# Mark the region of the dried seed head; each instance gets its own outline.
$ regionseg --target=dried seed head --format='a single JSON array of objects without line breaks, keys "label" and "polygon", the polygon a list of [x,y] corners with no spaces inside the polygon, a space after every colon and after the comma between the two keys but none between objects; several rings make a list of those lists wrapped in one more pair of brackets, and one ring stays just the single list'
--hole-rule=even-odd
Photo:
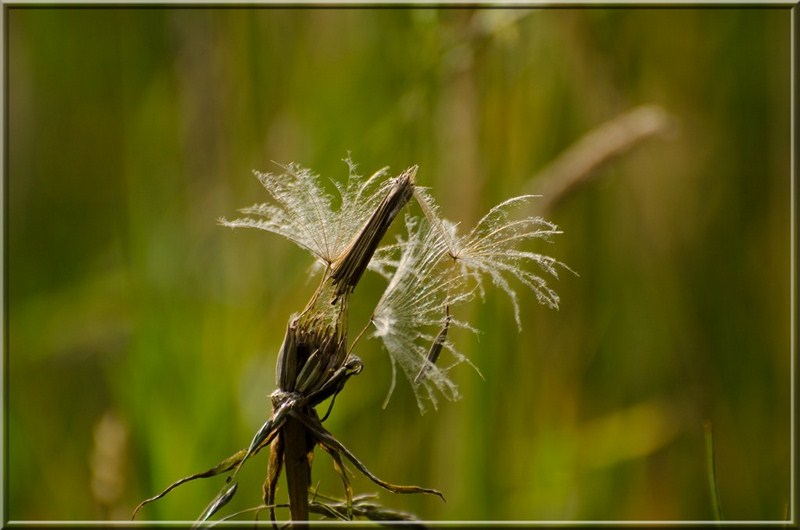
[{"label": "dried seed head", "polygon": [[[348,299],[367,267],[389,280],[370,320],[389,353],[393,371],[391,393],[398,363],[411,382],[421,411],[425,397],[436,407],[438,392],[451,400],[459,397],[457,386],[448,378],[447,371],[456,364],[469,361],[454,348],[447,335],[452,326],[478,331],[451,316],[450,309],[473,298],[475,292],[483,293],[482,281],[488,277],[511,297],[519,325],[517,297],[508,280],[512,277],[533,290],[541,302],[557,308],[558,298],[543,279],[523,267],[535,263],[547,273],[556,276],[556,266],[566,267],[552,258],[517,248],[523,242],[560,233],[555,226],[538,217],[511,218],[511,211],[533,196],[515,197],[491,209],[466,236],[458,236],[456,225],[443,218],[428,191],[415,187],[416,165],[394,179],[384,180],[385,169],[364,180],[355,173],[355,164],[347,160],[351,175],[346,185],[335,184],[340,200],[337,207],[321,187],[317,176],[294,164],[284,165],[285,175],[256,174],[275,202],[242,210],[262,219],[219,220],[223,225],[253,227],[277,233],[311,252],[324,269],[320,285],[303,311],[290,319],[278,358],[276,391],[271,394],[273,412],[246,447],[209,470],[178,480],[157,495],[142,502],[133,513],[187,481],[213,476],[233,470],[222,489],[203,514],[200,521],[208,519],[231,500],[238,486],[234,479],[247,459],[272,443],[268,476],[264,486],[264,501],[272,506],[281,468],[286,468],[292,518],[307,520],[311,456],[317,443],[332,456],[346,490],[345,506],[312,504],[328,515],[351,517],[356,514],[375,520],[406,518],[367,503],[355,503],[343,463],[345,458],[370,480],[394,493],[427,493],[442,496],[438,491],[416,486],[397,486],[379,479],[323,427],[314,407],[341,391],[348,379],[362,370],[362,362],[347,350]],[[378,245],[397,215],[413,195],[424,213],[419,219],[406,215],[407,236],[379,250]],[[449,368],[435,365],[442,352],[449,352],[456,360]]]},{"label": "dried seed head", "polygon": [[292,320],[287,328],[285,339],[278,360],[277,376],[280,389],[285,392],[295,392],[304,396],[308,396],[322,389],[328,381],[345,363],[347,356],[347,338],[346,327],[338,325],[331,325],[318,318],[304,314]]},{"label": "dried seed head", "polygon": [[[515,282],[532,289],[540,302],[556,309],[560,300],[545,278],[557,276],[560,268],[570,270],[555,259],[525,248],[528,242],[561,233],[556,226],[546,220],[524,214],[534,196],[514,197],[495,206],[466,235],[458,234],[457,225],[444,218],[428,190],[415,186],[416,165],[393,179],[385,179],[385,169],[365,179],[357,175],[355,163],[347,159],[350,173],[346,184],[334,183],[339,197],[330,197],[319,183],[319,177],[294,164],[285,165],[285,175],[257,174],[274,202],[242,210],[262,219],[245,218],[231,222],[222,220],[223,225],[255,227],[283,235],[316,256],[325,269],[320,287],[302,313],[305,328],[333,329],[336,336],[347,326],[347,299],[368,267],[388,279],[388,284],[373,313],[374,336],[380,337],[389,353],[394,373],[397,363],[412,383],[421,409],[426,398],[436,406],[437,393],[454,400],[460,394],[446,372],[457,363],[468,361],[446,337],[450,326],[474,330],[468,324],[449,317],[448,310],[472,298],[476,292],[483,296],[487,278],[510,297],[517,325],[522,326]],[[278,365],[278,385],[285,390],[297,390],[301,378],[303,391],[314,388],[328,360],[337,358],[338,368],[342,368],[344,347],[315,344],[321,339],[299,329],[287,334]],[[424,214],[407,220],[408,237],[378,248],[392,221],[413,196]],[[435,366],[435,359],[449,351],[456,362],[443,368]],[[298,343],[301,332],[308,336]],[[339,353],[326,353],[325,347]]]}]

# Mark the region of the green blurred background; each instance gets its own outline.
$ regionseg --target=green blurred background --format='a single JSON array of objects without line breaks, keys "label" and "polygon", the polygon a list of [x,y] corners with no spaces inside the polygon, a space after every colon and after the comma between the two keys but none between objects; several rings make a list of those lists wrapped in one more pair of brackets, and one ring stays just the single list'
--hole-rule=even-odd
[{"label": "green blurred background", "polygon": [[[509,299],[495,292],[461,312],[484,333],[454,337],[484,376],[463,365],[453,373],[464,397],[421,416],[407,382],[402,377],[386,410],[380,408],[390,382],[389,360],[375,340],[358,344],[367,368],[340,395],[327,427],[375,473],[388,481],[438,488],[448,500],[380,493],[382,504],[435,520],[693,520],[713,518],[703,435],[704,420],[713,424],[720,500],[726,520],[785,519],[790,499],[790,11],[786,9],[413,9],[9,8],[7,18],[6,312],[6,518],[61,520],[127,518],[135,504],[181,477],[210,467],[245,445],[268,415],[276,355],[289,314],[302,308],[316,285],[306,277],[312,259],[289,243],[263,231],[222,229],[215,220],[268,197],[250,170],[276,171],[275,162],[295,161],[331,179],[345,178],[348,151],[366,174],[388,164],[395,173],[417,163],[419,184],[432,187],[447,217],[469,225],[500,200],[535,188],[534,176],[585,132],[641,104],[657,104],[675,118],[676,126],[614,160],[548,214],[565,232],[544,250],[580,273],[553,283],[563,300],[559,312],[540,306],[529,292],[522,297],[523,332],[517,332]],[[223,484],[219,478],[187,484],[141,513],[142,519],[194,519]],[[258,504],[266,465],[265,453],[246,465],[232,510]],[[328,456],[318,450],[313,473],[322,493],[342,495]],[[381,283],[373,274],[355,291],[356,315],[366,315]],[[377,487],[358,476],[355,492],[376,492]]]}]

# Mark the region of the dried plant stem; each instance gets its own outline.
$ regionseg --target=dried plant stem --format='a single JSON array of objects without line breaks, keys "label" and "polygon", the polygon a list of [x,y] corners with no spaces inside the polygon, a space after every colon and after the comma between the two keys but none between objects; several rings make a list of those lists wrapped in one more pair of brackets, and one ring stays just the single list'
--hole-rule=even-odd
[{"label": "dried plant stem", "polygon": [[542,195],[542,200],[537,205],[543,214],[549,211],[583,184],[590,181],[600,167],[650,137],[667,132],[675,125],[674,119],[658,105],[642,105],[600,125],[587,133],[533,178],[531,187],[536,194]]},{"label": "dried plant stem", "polygon": [[[320,286],[302,314],[290,323],[278,363],[278,382],[282,392],[293,392],[309,404],[297,408],[282,427],[284,467],[287,479],[291,521],[295,528],[306,528],[309,514],[309,493],[314,446],[320,434],[307,427],[309,421],[321,428],[321,423],[313,407],[328,397],[334,397],[351,375],[360,372],[361,364],[357,358],[348,356],[346,332],[349,297],[368,265],[378,245],[397,215],[413,195],[416,167],[412,167],[397,178],[371,216],[325,275]],[[330,305],[317,299],[325,293],[328,280],[333,286],[334,295]],[[324,323],[326,313],[333,306],[337,312],[334,325]],[[338,452],[334,459],[335,465],[342,464]],[[271,484],[267,490],[271,495],[275,491]]]},{"label": "dried plant stem", "polygon": [[309,436],[306,427],[296,419],[289,417],[282,430],[285,447],[285,469],[289,499],[291,519],[295,528],[307,528],[303,522],[309,520],[308,501],[308,493],[311,482],[311,460],[313,456],[313,442]]}]

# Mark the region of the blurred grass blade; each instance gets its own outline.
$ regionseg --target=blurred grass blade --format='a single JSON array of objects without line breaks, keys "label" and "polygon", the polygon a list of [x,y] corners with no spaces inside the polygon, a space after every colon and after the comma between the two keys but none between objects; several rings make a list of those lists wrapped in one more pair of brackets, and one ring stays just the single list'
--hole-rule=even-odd
[{"label": "blurred grass blade", "polygon": [[724,521],[723,517],[717,484],[715,468],[715,455],[713,439],[712,425],[709,419],[704,422],[704,431],[705,447],[707,467],[707,473],[714,516],[716,521]]},{"label": "blurred grass blade", "polygon": [[677,129],[677,120],[658,105],[642,105],[620,115],[590,131],[531,179],[531,187],[538,194],[542,195],[543,200],[537,204],[537,212],[548,213],[564,200],[595,177],[599,169],[613,159],[625,153],[635,146],[656,135],[668,133]]}]

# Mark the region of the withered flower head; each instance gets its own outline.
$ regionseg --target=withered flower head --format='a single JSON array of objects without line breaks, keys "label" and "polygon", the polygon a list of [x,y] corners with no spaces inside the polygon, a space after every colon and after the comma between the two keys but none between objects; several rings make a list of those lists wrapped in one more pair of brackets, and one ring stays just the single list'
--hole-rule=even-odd
[{"label": "withered flower head", "polygon": [[[278,387],[271,395],[272,413],[246,447],[207,471],[181,479],[156,496],[141,503],[136,511],[187,481],[231,472],[220,492],[202,513],[199,522],[209,519],[232,499],[237,489],[236,477],[241,466],[264,447],[270,446],[269,468],[263,489],[264,506],[275,521],[275,495],[279,477],[285,469],[292,521],[306,521],[311,511],[338,518],[409,519],[408,514],[386,510],[353,495],[344,463],[345,458],[375,483],[392,492],[442,494],[433,489],[389,484],[373,474],[322,425],[347,381],[362,370],[362,361],[352,353],[353,346],[371,325],[374,337],[380,338],[392,361],[393,375],[389,395],[394,387],[394,369],[398,363],[411,383],[422,412],[426,401],[436,406],[439,393],[452,400],[459,397],[457,386],[449,379],[448,370],[461,362],[469,362],[448,338],[452,327],[478,331],[452,315],[453,309],[483,293],[486,277],[510,297],[518,326],[520,322],[518,299],[511,280],[530,288],[541,303],[557,309],[559,298],[544,278],[528,269],[529,264],[555,278],[558,268],[569,269],[555,259],[521,247],[535,239],[547,239],[560,232],[554,224],[522,211],[533,196],[515,197],[493,207],[466,236],[458,233],[457,225],[442,217],[429,191],[416,186],[416,165],[394,178],[386,178],[385,168],[365,179],[356,174],[356,165],[348,159],[349,177],[345,184],[335,183],[337,197],[328,196],[316,175],[294,164],[283,165],[284,174],[255,173],[274,201],[241,210],[250,217],[219,223],[231,227],[253,227],[281,235],[310,252],[323,267],[321,282],[304,309],[290,318],[277,360],[276,381]],[[349,299],[367,268],[385,277],[388,283],[366,326],[351,345],[347,340]],[[324,502],[321,495],[309,500],[312,455],[317,444],[331,456],[345,493],[345,502]],[[405,215],[406,234],[392,244],[379,246],[391,224],[413,197],[423,215]],[[330,399],[327,413],[320,420],[315,407]],[[439,367],[436,363],[445,351],[452,359],[450,366]]]}]

